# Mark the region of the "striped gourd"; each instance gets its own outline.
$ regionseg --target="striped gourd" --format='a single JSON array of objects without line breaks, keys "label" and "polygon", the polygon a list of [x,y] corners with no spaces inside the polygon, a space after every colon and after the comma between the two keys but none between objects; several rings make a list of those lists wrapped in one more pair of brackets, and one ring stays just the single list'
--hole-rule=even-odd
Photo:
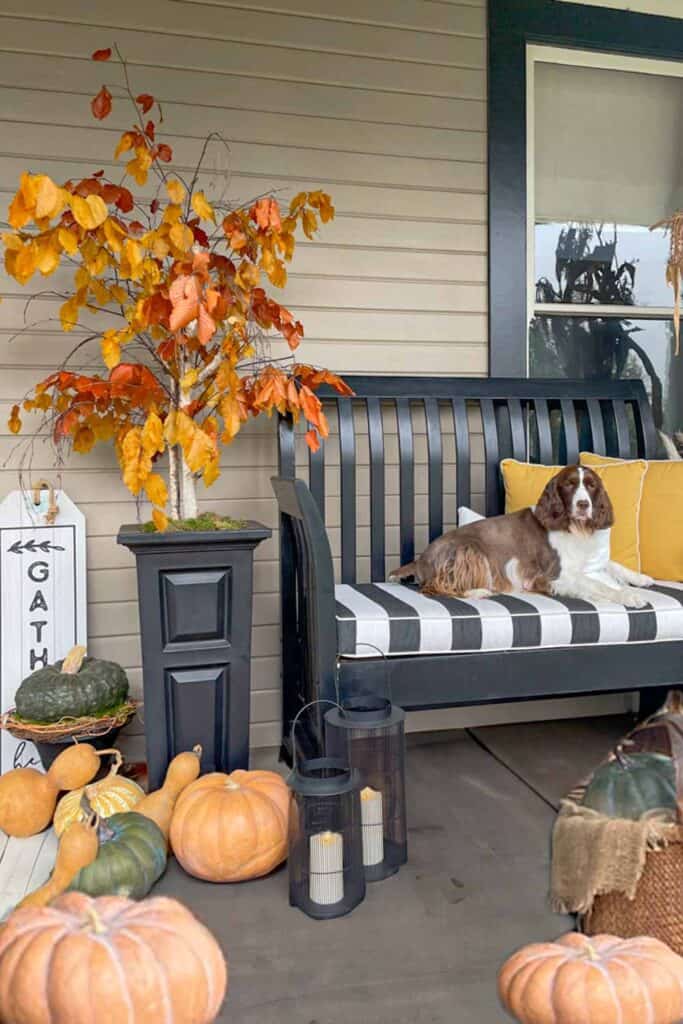
[{"label": "striped gourd", "polygon": [[137,783],[118,774],[123,760],[118,750],[114,762],[107,776],[99,781],[65,794],[58,803],[52,823],[56,833],[59,837],[70,823],[80,819],[82,815],[82,798],[85,793],[92,810],[101,818],[107,818],[117,813],[129,812],[141,801],[145,794]]}]

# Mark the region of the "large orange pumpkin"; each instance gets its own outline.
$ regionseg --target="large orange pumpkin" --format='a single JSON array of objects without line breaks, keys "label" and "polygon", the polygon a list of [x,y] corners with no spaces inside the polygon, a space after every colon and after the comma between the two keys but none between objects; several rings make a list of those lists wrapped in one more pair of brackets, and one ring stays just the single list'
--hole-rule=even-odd
[{"label": "large orange pumpkin", "polygon": [[5,1024],[50,1024],[59,1020],[73,1024],[95,1024],[102,1021],[141,1024],[209,1024],[216,1019],[227,989],[227,971],[223,954],[210,932],[179,902],[166,898],[153,898],[137,902],[118,897],[93,898],[76,892],[61,896],[48,907],[18,909],[11,914],[0,934],[0,1020]]},{"label": "large orange pumpkin", "polygon": [[646,1024],[677,1024],[683,1017],[683,959],[662,942],[650,937],[623,939],[607,935],[589,937],[571,932],[552,943],[532,944],[515,953],[502,967],[498,977],[499,995],[504,1006],[520,1024]]},{"label": "large orange pumpkin", "polygon": [[286,859],[289,791],[283,779],[274,772],[237,770],[230,774],[212,773],[204,776],[189,785],[181,794],[176,804],[171,824],[170,837],[172,850],[185,871],[200,879],[216,882],[233,882],[259,877],[268,873]]}]

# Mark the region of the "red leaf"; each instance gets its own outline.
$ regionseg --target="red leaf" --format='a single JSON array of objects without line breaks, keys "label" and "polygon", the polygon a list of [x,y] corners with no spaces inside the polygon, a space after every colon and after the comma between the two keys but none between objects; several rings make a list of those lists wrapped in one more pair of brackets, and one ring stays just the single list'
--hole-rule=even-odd
[{"label": "red leaf", "polygon": [[123,213],[128,213],[134,208],[134,202],[132,194],[127,188],[121,187],[119,196],[115,203],[116,207]]},{"label": "red leaf", "polygon": [[152,214],[156,214],[159,209],[160,205],[159,200],[155,198],[150,205],[150,210]]},{"label": "red leaf", "polygon": [[173,156],[171,147],[166,144],[162,144],[157,147],[157,155],[158,159],[162,161],[167,163],[171,162]]},{"label": "red leaf", "polygon": [[97,49],[92,55],[91,59],[94,61],[106,61],[110,59],[112,52],[111,48]]},{"label": "red leaf", "polygon": [[145,135],[152,141],[154,141],[155,135],[155,126],[153,121],[149,120],[145,127]]},{"label": "red leaf", "polygon": [[91,176],[94,178],[100,178],[103,176],[104,172],[103,170],[98,170],[100,171],[94,172]]},{"label": "red leaf", "polygon": [[145,114],[150,110],[154,103],[154,97],[149,94],[141,94],[136,97],[136,102],[141,106],[143,114]]},{"label": "red leaf", "polygon": [[144,225],[140,222],[134,219],[128,226],[128,230],[130,234],[138,235],[143,233],[145,229]]},{"label": "red leaf", "polygon": [[103,85],[97,95],[91,102],[91,109],[94,117],[99,120],[106,118],[110,114],[112,107],[112,97],[107,87]]},{"label": "red leaf", "polygon": [[192,229],[194,238],[197,243],[207,248],[209,244],[209,238],[204,230],[197,226],[193,226]]}]

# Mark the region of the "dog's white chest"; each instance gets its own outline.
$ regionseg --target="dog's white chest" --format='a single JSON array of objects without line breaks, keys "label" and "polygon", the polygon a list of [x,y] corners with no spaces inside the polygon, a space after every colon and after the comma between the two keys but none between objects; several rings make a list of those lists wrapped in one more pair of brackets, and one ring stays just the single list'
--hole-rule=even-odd
[{"label": "dog's white chest", "polygon": [[561,572],[578,572],[591,575],[605,571],[610,560],[610,528],[591,533],[560,531],[548,531],[548,541],[560,558]]}]

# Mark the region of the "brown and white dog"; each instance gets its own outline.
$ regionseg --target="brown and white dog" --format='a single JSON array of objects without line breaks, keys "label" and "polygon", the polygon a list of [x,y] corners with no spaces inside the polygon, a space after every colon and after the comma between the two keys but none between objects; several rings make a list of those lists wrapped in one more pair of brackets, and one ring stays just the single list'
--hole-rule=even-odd
[{"label": "brown and white dog", "polygon": [[590,602],[611,601],[635,608],[648,604],[647,595],[634,588],[651,586],[653,579],[609,560],[609,534],[605,532],[614,522],[612,504],[600,478],[592,469],[569,465],[550,480],[535,508],[481,520],[451,531],[432,542],[416,560],[394,571],[389,578],[394,581],[414,577],[424,593],[458,597],[487,597],[493,594],[524,590],[537,593],[582,599]]}]

